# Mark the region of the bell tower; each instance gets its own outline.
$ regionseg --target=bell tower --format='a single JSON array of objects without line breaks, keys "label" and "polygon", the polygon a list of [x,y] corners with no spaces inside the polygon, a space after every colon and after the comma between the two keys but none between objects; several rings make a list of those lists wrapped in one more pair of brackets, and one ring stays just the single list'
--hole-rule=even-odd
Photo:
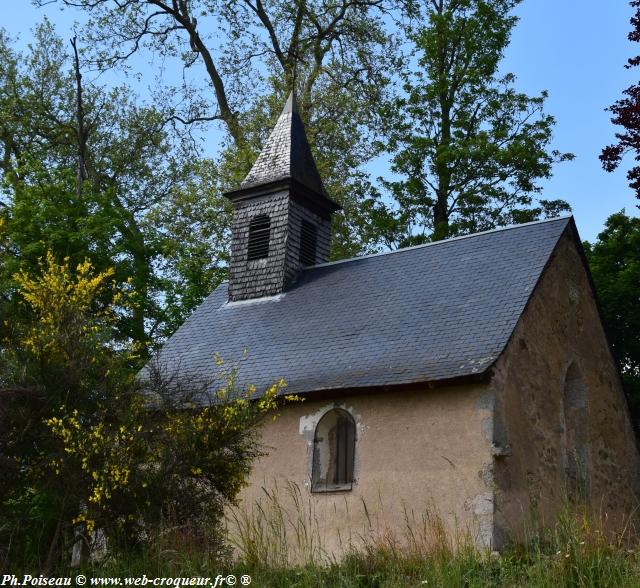
[{"label": "bell tower", "polygon": [[291,93],[286,104],[254,165],[238,189],[225,194],[233,204],[232,236],[229,287],[229,301],[236,301],[275,295],[283,292],[303,267],[328,261],[331,242],[331,214],[341,207],[328,197],[315,164],[293,93]]}]

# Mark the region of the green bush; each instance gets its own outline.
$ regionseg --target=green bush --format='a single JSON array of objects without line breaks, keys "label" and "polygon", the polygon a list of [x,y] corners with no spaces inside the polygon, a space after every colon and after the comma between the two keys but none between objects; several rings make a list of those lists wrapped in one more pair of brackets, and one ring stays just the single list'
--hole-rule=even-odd
[{"label": "green bush", "polygon": [[23,312],[7,329],[8,335],[0,343],[0,460],[5,473],[0,480],[0,570],[46,572],[69,564],[74,546],[82,559],[97,554],[142,554],[174,540],[197,552],[219,556],[223,549],[222,515],[225,506],[233,501],[244,483],[253,459],[261,453],[257,429],[265,414],[273,412],[283,381],[272,385],[255,401],[248,400],[256,389],[236,390],[234,369],[226,368],[221,358],[211,357],[211,370],[219,379],[203,382],[166,373],[158,366],[149,366],[143,382],[136,376],[134,347],[112,339],[118,312],[127,312],[127,292],[117,291],[110,271],[96,274],[88,261],[72,269],[67,260],[59,264],[51,254],[41,263],[40,274],[32,276],[22,273],[15,276]]}]

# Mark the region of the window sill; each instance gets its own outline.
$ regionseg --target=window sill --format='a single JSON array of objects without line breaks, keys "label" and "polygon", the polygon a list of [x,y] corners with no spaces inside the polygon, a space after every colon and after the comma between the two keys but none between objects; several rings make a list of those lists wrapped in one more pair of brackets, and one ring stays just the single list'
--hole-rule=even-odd
[{"label": "window sill", "polygon": [[325,493],[330,493],[345,492],[352,491],[353,487],[353,483],[349,483],[347,484],[320,484],[312,485],[311,492],[320,494]]}]

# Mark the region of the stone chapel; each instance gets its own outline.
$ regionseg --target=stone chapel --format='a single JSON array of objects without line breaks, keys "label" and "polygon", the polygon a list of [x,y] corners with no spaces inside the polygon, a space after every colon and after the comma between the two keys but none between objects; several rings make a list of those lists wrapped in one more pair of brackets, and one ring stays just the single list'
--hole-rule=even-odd
[{"label": "stone chapel", "polygon": [[158,357],[160,363],[189,377],[207,377],[215,368],[214,353],[239,364],[239,378],[261,390],[283,377],[287,392],[305,399],[284,407],[278,419],[265,423],[262,438],[268,454],[257,461],[240,503],[247,508],[264,496],[263,487],[295,485],[317,523],[317,534],[327,552],[340,552],[371,531],[402,535],[409,520],[419,521],[422,512],[436,512],[452,535],[467,537],[480,548],[499,549],[507,539],[521,537],[533,515],[549,522],[567,500],[589,503],[611,522],[629,517],[640,492],[640,461],[621,382],[602,324],[591,279],[573,218],[558,218],[494,230],[385,253],[329,262],[332,214],[339,209],[323,187],[292,95],[249,174],[238,188],[227,195],[234,207],[229,281],[220,285],[165,344]]}]

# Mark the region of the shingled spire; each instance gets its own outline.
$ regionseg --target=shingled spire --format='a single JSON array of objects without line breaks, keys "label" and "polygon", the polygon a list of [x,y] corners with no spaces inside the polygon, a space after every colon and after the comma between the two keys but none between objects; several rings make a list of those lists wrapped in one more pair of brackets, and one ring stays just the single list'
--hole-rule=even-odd
[{"label": "shingled spire", "polygon": [[238,189],[225,194],[234,204],[232,235],[232,252],[230,264],[229,300],[242,300],[281,293],[291,284],[302,267],[329,260],[331,214],[340,208],[326,193],[311,151],[293,93],[291,93],[277,122],[252,168]]},{"label": "shingled spire", "polygon": [[259,185],[287,178],[292,178],[317,194],[326,195],[324,188],[311,151],[293,92],[292,91],[279,118],[268,138],[251,170],[242,183],[241,188]]}]

